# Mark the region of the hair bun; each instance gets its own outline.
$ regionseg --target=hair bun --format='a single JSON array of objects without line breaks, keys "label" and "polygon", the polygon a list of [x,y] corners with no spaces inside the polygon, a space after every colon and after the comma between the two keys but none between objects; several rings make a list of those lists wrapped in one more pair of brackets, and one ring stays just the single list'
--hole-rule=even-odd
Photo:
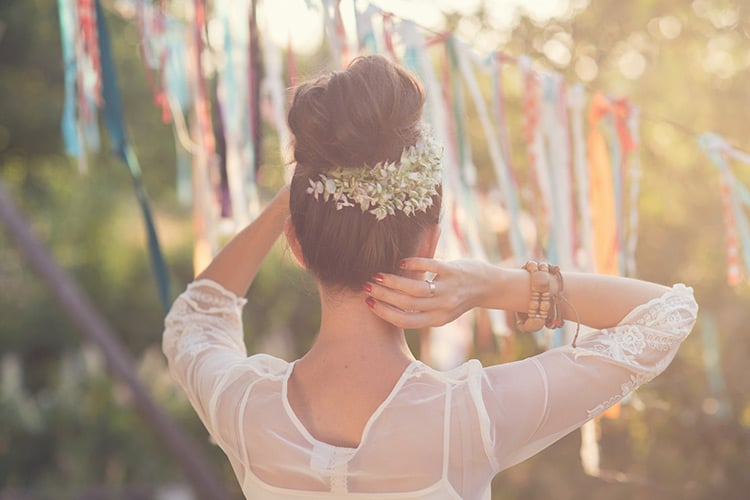
[{"label": "hair bun", "polygon": [[376,164],[382,161],[394,161],[399,158],[403,149],[416,141],[424,98],[424,93],[418,82],[402,69],[394,65],[380,55],[356,58],[345,71],[334,72],[297,88],[289,114],[289,127],[295,137],[294,158],[297,163],[316,171],[325,171],[333,168]]},{"label": "hair bun", "polygon": [[323,100],[327,85],[320,79],[313,82],[305,83],[297,87],[288,116],[288,123],[294,138],[294,161],[311,168],[315,166],[322,167],[326,162],[324,145],[327,140],[327,135],[330,130],[330,119],[327,107]]},{"label": "hair bun", "polygon": [[290,215],[306,266],[323,284],[358,291],[377,272],[397,273],[399,260],[414,255],[425,229],[438,222],[441,204],[440,194],[433,196],[433,203],[426,210],[407,215],[400,211],[381,220],[357,208],[339,209],[337,203],[317,199],[308,192],[310,181],[317,178],[317,174],[339,167],[373,166],[381,161],[398,161],[405,147],[415,144],[420,133],[420,120],[424,97],[422,87],[414,76],[381,56],[369,56],[355,59],[345,71],[336,72],[300,86],[296,90],[288,118],[291,131],[295,135],[294,155],[297,165],[290,186]]}]

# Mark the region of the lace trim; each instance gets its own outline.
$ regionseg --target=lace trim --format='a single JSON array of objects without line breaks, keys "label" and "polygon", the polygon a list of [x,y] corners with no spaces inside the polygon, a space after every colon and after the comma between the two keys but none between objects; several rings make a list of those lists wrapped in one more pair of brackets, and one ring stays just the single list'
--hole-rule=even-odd
[{"label": "lace trim", "polygon": [[691,312],[694,317],[697,312],[697,305],[693,298],[693,291],[692,287],[687,287],[683,284],[675,284],[672,288],[660,296],[650,300],[650,301],[635,308],[618,324],[621,325],[634,323],[641,324],[655,323],[658,324],[664,322],[668,324],[680,320],[678,319],[683,317],[679,315],[678,306],[682,306]]},{"label": "lace trim", "polygon": [[191,283],[175,302],[165,320],[165,330],[163,338],[163,346],[165,353],[172,354],[176,360],[195,356],[219,342],[244,351],[240,310],[247,300],[237,296],[212,280],[201,279]]},{"label": "lace trim", "polygon": [[208,306],[216,306],[220,307],[229,305],[228,302],[235,307],[243,307],[247,302],[247,300],[238,296],[225,288],[219,283],[209,279],[200,279],[188,284],[186,291],[183,295],[207,305]]},{"label": "lace trim", "polygon": [[637,388],[652,379],[644,374],[636,375],[632,374],[626,382],[622,384],[620,393],[615,395],[591,409],[586,411],[588,419],[598,416],[612,406],[617,403]]},{"label": "lace trim", "polygon": [[620,400],[639,386],[651,380],[665,369],[673,359],[679,345],[690,332],[695,321],[697,313],[697,305],[692,295],[692,289],[680,284],[656,298],[634,309],[616,327],[601,330],[600,334],[587,337],[575,352],[575,356],[595,355],[612,360],[633,372],[628,380],[621,387],[621,391],[588,411],[589,418],[599,414]]}]

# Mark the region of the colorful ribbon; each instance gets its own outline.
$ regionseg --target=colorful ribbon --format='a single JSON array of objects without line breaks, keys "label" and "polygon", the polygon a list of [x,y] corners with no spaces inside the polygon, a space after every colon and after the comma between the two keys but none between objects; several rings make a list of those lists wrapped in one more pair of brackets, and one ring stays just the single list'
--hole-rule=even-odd
[{"label": "colorful ribbon", "polygon": [[705,134],[698,138],[698,144],[707,154],[720,173],[724,217],[727,245],[727,263],[728,283],[734,286],[739,285],[750,269],[750,225],[743,208],[750,208],[750,192],[734,175],[730,167],[729,159],[734,158],[750,166],[750,157],[736,150],[726,141],[722,137],[715,134]]},{"label": "colorful ribbon", "polygon": [[[514,184],[503,155],[499,140],[500,136],[496,131],[491,119],[487,104],[482,96],[480,88],[473,69],[470,65],[471,61],[471,54],[467,45],[457,43],[458,57],[458,66],[464,80],[465,85],[471,96],[484,133],[496,179],[503,196],[503,201],[510,220],[510,232],[512,245],[514,253],[513,257],[516,262],[522,262],[526,257],[521,251],[523,244],[519,231],[518,202],[515,195],[517,188]],[[494,66],[495,70],[497,66],[494,56],[479,62]]]},{"label": "colorful ribbon", "polygon": [[100,0],[95,0],[99,48],[101,59],[103,110],[105,125],[108,132],[113,152],[127,167],[131,176],[146,228],[151,262],[155,275],[158,287],[160,300],[165,311],[169,308],[171,301],[168,276],[166,264],[161,251],[157,234],[145,188],[142,183],[141,170],[136,156],[126,137],[124,121],[114,62],[112,55],[109,35]]},{"label": "colorful ribbon", "polygon": [[492,107],[495,117],[495,122],[503,160],[504,169],[499,173],[502,178],[501,186],[510,217],[510,225],[509,230],[511,246],[518,265],[526,259],[527,253],[526,247],[521,230],[521,215],[519,197],[519,188],[517,179],[513,171],[512,159],[506,116],[506,106],[504,98],[502,79],[502,70],[503,58],[502,53],[497,52],[491,55],[489,62],[489,69],[492,80]]},{"label": "colorful ribbon", "polygon": [[578,84],[571,87],[567,95],[570,120],[574,177],[577,187],[578,231],[574,236],[578,236],[578,243],[576,247],[578,259],[577,264],[580,269],[590,272],[594,270],[593,253],[593,231],[588,194],[590,190],[589,184],[586,140],[584,130],[584,112],[586,101],[583,85]]},{"label": "colorful ribbon", "polygon": [[599,273],[615,275],[619,275],[617,225],[614,182],[613,178],[611,160],[604,135],[600,129],[600,120],[610,111],[610,103],[600,92],[593,96],[588,115],[589,123],[588,148],[589,180],[589,199],[591,208],[594,251],[593,257],[594,269]]},{"label": "colorful ribbon", "polygon": [[77,31],[76,20],[76,5],[75,0],[58,0],[58,5],[60,24],[64,71],[65,91],[65,96],[61,124],[62,134],[66,152],[69,156],[78,157],[82,156],[82,140],[77,115],[77,72],[76,49],[76,35]]}]

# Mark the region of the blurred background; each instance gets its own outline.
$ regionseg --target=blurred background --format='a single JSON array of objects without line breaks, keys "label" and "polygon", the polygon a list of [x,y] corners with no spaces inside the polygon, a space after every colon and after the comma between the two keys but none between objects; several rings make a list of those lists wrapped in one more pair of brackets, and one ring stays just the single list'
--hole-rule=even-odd
[{"label": "blurred background", "polygon": [[[438,1],[374,2],[400,19],[415,19],[426,37],[449,31],[481,55],[500,50],[514,58],[528,56],[537,69],[559,73],[569,84],[583,83],[588,92],[625,97],[641,111],[639,161],[642,169],[635,276],[666,283],[684,282],[694,287],[701,310],[700,321],[667,371],[598,423],[598,474],[586,474],[580,458],[581,435],[576,431],[539,455],[499,475],[493,485],[493,499],[743,499],[750,488],[750,381],[746,369],[750,353],[750,288],[740,260],[738,274],[727,280],[731,260],[720,172],[697,143],[705,132],[718,133],[740,153],[750,151],[750,6],[743,0],[654,0]],[[164,312],[149,255],[148,242],[130,171],[108,151],[112,143],[102,131],[102,148],[74,158],[68,157],[60,130],[66,91],[58,3],[41,0],[3,0],[0,4],[0,179],[34,232],[112,326],[132,360],[132,367],[155,401],[197,445],[235,498],[241,497],[230,468],[167,373],[159,345]],[[30,269],[8,232],[0,231],[0,499],[93,498],[199,498],[184,470],[135,407],[132,389],[112,376],[101,352],[70,321],[45,284]],[[194,276],[196,231],[193,205],[180,194],[182,152],[175,145],[175,128],[165,122],[147,75],[138,13],[141,2],[101,0],[111,37],[129,141],[138,157],[167,268],[172,300]],[[292,360],[304,352],[317,328],[318,305],[313,286],[278,245],[254,283],[245,312],[246,341],[250,352],[271,352]],[[338,67],[332,61],[330,36],[325,35],[323,13],[332,2],[261,0],[260,35],[283,47],[284,76],[289,86],[289,50],[293,51],[296,81]],[[255,189],[261,206],[284,181],[284,144],[268,119],[257,128],[258,147],[253,156]],[[531,336],[513,335],[487,341],[473,339],[469,354],[489,363],[530,356],[541,349]],[[515,66],[506,71],[507,118],[520,180],[526,179],[520,74]],[[494,175],[475,108],[467,107],[466,119],[480,186]],[[750,186],[750,164],[730,161],[736,184]],[[352,34],[355,2],[340,1],[343,26]],[[212,222],[219,241],[224,241],[237,227],[223,219]],[[194,12],[177,2],[170,6],[177,20]],[[409,337],[417,353],[424,344],[416,332]]]}]

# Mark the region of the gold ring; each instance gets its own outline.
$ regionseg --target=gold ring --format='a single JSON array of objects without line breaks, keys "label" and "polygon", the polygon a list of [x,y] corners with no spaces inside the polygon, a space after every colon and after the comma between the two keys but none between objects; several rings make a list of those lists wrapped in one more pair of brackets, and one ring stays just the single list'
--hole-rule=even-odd
[{"label": "gold ring", "polygon": [[436,286],[434,282],[429,280],[424,280],[428,285],[429,287],[430,297],[433,297],[435,294]]}]

